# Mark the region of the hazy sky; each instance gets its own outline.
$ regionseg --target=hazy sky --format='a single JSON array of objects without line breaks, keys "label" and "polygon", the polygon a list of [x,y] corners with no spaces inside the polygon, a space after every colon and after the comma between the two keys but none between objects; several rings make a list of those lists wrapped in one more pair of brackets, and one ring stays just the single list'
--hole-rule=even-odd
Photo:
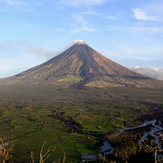
[{"label": "hazy sky", "polygon": [[153,71],[157,70],[163,77],[163,0],[0,0],[0,78],[10,76],[37,65],[58,54],[63,49],[76,40],[83,40],[92,47],[107,57],[125,66],[133,67],[136,69],[140,68],[146,71]]}]

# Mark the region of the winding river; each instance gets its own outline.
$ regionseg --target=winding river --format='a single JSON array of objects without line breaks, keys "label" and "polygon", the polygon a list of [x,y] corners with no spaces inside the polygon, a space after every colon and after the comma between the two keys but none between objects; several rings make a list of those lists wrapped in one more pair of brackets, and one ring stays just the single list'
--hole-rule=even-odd
[{"label": "winding river", "polygon": [[[127,131],[134,130],[146,127],[148,127],[148,131],[147,132],[144,128],[144,134],[142,135],[142,139],[145,140],[149,136],[153,138],[153,142],[162,149],[160,139],[162,136],[163,132],[163,128],[160,121],[160,123],[158,123],[156,119],[148,121],[147,119],[146,121],[139,126],[135,127],[131,127],[122,129],[121,128],[117,134],[117,132],[114,134],[118,135],[120,133]],[[100,152],[103,158],[104,157],[110,155],[112,155],[114,151],[114,147],[111,146],[108,140],[102,137],[98,137],[93,135],[91,135],[102,142],[102,144]],[[67,120],[59,116],[53,115],[49,115],[50,117],[58,119],[66,124],[67,127],[72,127],[74,131],[81,133],[79,132],[81,132],[80,128],[77,123],[70,121],[72,120]],[[93,155],[92,155],[87,154],[82,156],[82,161],[84,162],[93,160],[93,161],[97,159],[97,157]],[[141,146],[143,143],[143,142],[140,138],[140,141],[138,142]],[[69,122],[71,123],[68,123]]]},{"label": "winding river", "polygon": [[153,142],[157,145],[155,146],[160,146],[161,148],[161,144],[160,139],[161,138],[163,133],[163,129],[161,125],[161,122],[157,124],[156,125],[157,120],[155,118],[154,120],[148,121],[146,121],[142,124],[140,126],[128,128],[122,129],[120,129],[120,132],[123,132],[131,130],[138,129],[144,127],[150,126],[150,131],[146,132],[145,131],[143,137],[142,135],[142,140],[141,140],[141,138],[139,142],[137,142],[141,145],[143,144],[143,140],[142,142],[143,139],[144,141],[147,137],[148,139],[148,136],[151,136],[153,139],[152,138]]},{"label": "winding river", "polygon": [[[148,121],[147,120],[142,124],[140,126],[127,128],[122,129],[121,128],[117,134],[117,132],[114,134],[118,135],[120,133],[131,130],[139,129],[145,127],[149,127],[150,129],[150,131],[144,131],[144,133],[142,137],[138,143],[138,144],[142,145],[144,140],[147,138],[148,138],[148,136],[152,137],[152,139],[155,144],[155,145],[160,147],[161,150],[162,148],[160,140],[162,136],[163,132],[163,127],[161,126],[161,122],[157,123],[157,121],[155,118],[154,120]],[[103,146],[101,148],[101,155],[102,153],[105,157],[106,156],[110,154],[113,154],[114,150],[114,149],[107,140],[106,140],[102,138],[100,138],[103,142]]]}]

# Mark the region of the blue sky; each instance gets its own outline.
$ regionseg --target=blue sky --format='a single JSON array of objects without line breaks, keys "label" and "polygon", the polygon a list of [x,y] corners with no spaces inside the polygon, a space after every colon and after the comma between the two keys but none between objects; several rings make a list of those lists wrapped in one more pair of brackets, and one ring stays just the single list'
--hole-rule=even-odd
[{"label": "blue sky", "polygon": [[159,73],[162,77],[159,79],[163,79],[163,0],[83,0],[5,0],[0,0],[0,78],[10,76],[42,63],[43,62],[56,55],[76,40],[83,40],[92,47],[107,57],[119,63],[132,69],[137,70],[140,68],[146,72]]}]

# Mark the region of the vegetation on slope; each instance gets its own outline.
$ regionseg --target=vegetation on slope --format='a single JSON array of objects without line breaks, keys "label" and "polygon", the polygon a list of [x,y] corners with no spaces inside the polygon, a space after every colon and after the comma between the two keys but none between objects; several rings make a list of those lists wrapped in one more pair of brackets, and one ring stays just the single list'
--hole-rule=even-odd
[{"label": "vegetation on slope", "polygon": [[79,44],[77,43],[59,55],[40,65],[23,72],[11,77],[4,79],[0,79],[0,85],[7,86],[15,86],[22,85],[26,88],[26,85],[35,87],[39,86],[49,85],[54,86],[58,85],[64,87],[82,88],[86,86],[89,87],[110,87],[114,86],[123,87],[147,87],[156,85],[156,83],[163,85],[163,83],[145,76],[141,75],[126,68],[105,57],[90,47],[86,44]]}]

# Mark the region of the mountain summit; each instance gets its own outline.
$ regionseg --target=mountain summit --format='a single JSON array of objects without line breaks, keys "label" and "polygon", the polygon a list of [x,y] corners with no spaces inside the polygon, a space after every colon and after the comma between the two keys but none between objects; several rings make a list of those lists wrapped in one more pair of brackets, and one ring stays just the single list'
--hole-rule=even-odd
[{"label": "mountain summit", "polygon": [[15,85],[13,84],[20,85],[18,84],[25,85],[35,85],[35,86],[44,84],[67,87],[79,88],[90,87],[117,87],[121,86],[130,87],[135,87],[138,85],[142,85],[142,83],[152,79],[132,71],[105,57],[89,46],[83,41],[79,40],[75,42],[75,44],[65,51],[57,56],[42,64],[38,66],[33,68],[11,77],[1,80],[0,84],[4,83],[8,85]]}]

